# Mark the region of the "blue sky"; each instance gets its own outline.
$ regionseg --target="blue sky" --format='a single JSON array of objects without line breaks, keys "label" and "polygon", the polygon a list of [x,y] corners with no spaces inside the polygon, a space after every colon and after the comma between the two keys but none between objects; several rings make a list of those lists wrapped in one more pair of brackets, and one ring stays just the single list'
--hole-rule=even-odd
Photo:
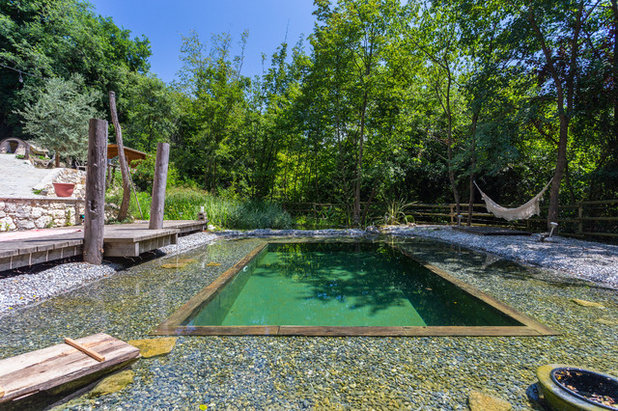
[{"label": "blue sky", "polygon": [[131,30],[134,36],[144,34],[150,39],[152,50],[151,71],[166,82],[173,80],[181,65],[179,58],[181,35],[188,35],[192,29],[199,34],[202,41],[209,44],[211,35],[226,32],[230,32],[235,47],[234,52],[240,51],[237,46],[242,32],[246,29],[249,33],[242,74],[251,77],[262,72],[261,54],[265,52],[269,59],[276,48],[283,40],[289,23],[288,36],[288,44],[294,45],[302,32],[305,37],[312,32],[314,20],[313,12],[313,0],[119,0],[90,0],[98,14],[111,17],[118,26]]}]

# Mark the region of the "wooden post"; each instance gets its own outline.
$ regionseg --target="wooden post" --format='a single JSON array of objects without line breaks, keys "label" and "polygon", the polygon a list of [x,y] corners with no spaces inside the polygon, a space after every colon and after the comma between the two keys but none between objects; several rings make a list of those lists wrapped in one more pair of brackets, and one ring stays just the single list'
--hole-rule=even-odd
[{"label": "wooden post", "polygon": [[118,220],[121,222],[127,218],[130,200],[131,192],[129,172],[128,164],[125,156],[122,133],[117,114],[116,107],[115,92],[110,90],[109,94],[110,112],[116,135],[116,141],[118,148],[118,154],[121,173],[122,177],[123,195],[118,216]]},{"label": "wooden post", "polygon": [[158,143],[153,186],[149,228],[152,229],[159,229],[163,227],[164,208],[169,155],[169,143]]},{"label": "wooden post", "polygon": [[102,263],[103,251],[104,229],[105,180],[107,149],[107,139],[108,125],[107,121],[96,119],[91,119],[89,123],[89,138],[86,191],[83,257],[84,261],[88,263],[100,265]]},{"label": "wooden post", "polygon": [[454,214],[455,216],[454,208],[454,204],[451,204],[449,205],[450,209],[450,221],[451,225],[454,224]]}]

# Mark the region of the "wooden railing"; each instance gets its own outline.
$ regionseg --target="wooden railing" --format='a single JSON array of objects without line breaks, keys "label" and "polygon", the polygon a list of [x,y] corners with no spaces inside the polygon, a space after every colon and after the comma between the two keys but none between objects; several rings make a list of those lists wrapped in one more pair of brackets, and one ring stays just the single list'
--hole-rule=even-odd
[{"label": "wooden railing", "polygon": [[[613,200],[583,201],[574,204],[560,206],[560,217],[558,221],[561,234],[579,237],[603,237],[618,238],[618,199]],[[532,231],[546,231],[546,220],[547,206],[541,208],[541,216],[531,218],[526,220],[510,222],[496,217],[488,212],[483,203],[473,203],[471,224],[475,226],[505,226]],[[458,220],[455,204],[413,204],[408,207],[408,212],[417,222],[439,224],[457,224]],[[466,225],[468,220],[468,204],[460,204],[461,225]]]},{"label": "wooden railing", "polygon": [[[618,238],[618,199],[611,200],[583,201],[574,204],[560,205],[559,229],[562,235],[586,238]],[[472,226],[495,226],[510,227],[527,231],[540,232],[546,231],[546,224],[547,206],[541,206],[541,215],[526,220],[510,222],[496,217],[487,211],[484,203],[474,203],[472,209]],[[458,219],[455,204],[419,204],[408,205],[405,211],[415,222],[433,224],[458,224]],[[284,208],[294,216],[306,216],[316,219],[344,221],[341,217],[347,212],[342,206],[331,203],[318,203],[306,202],[284,204]],[[376,220],[385,213],[381,206],[377,204],[373,204],[370,211],[368,222]],[[468,204],[460,204],[461,225],[466,225],[468,220]]]}]

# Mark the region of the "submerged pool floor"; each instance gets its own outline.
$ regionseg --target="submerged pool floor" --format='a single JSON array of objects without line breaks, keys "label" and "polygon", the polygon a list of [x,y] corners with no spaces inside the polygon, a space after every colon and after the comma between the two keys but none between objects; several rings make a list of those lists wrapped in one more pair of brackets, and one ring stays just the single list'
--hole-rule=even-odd
[{"label": "submerged pool floor", "polygon": [[[329,338],[298,336],[281,337],[271,336],[180,336],[170,355],[138,360],[132,367],[136,378],[120,392],[95,398],[85,394],[58,408],[64,410],[171,409],[259,409],[384,409],[466,409],[469,393],[475,389],[510,402],[515,410],[541,409],[527,398],[526,392],[536,381],[536,368],[542,364],[558,363],[596,369],[614,375],[618,369],[618,292],[559,277],[559,273],[529,268],[488,255],[430,240],[405,239],[398,245],[423,260],[560,332],[556,337],[427,337],[421,338],[361,337]],[[64,337],[77,338],[102,331],[123,340],[150,338],[149,333],[204,287],[212,283],[258,245],[263,240],[249,239],[236,241],[221,241],[176,257],[152,260],[41,303],[14,310],[0,318],[0,359],[60,343]],[[573,302],[574,298],[600,303],[605,309],[581,306]],[[194,261],[178,269],[162,268],[163,264],[174,263],[177,259]]]},{"label": "submerged pool floor", "polygon": [[219,294],[186,322],[187,326],[236,326],[281,325],[340,327],[457,326],[520,326],[521,324],[493,307],[467,293],[385,243],[356,243],[302,242],[298,243],[271,243],[244,268],[234,278]]}]

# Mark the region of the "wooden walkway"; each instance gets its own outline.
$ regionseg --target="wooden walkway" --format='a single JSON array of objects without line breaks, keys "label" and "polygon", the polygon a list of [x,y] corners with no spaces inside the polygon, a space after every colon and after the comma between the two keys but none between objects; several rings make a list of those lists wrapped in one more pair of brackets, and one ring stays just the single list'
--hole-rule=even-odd
[{"label": "wooden walkway", "polygon": [[[42,230],[40,237],[35,237],[26,231],[21,239],[18,234],[7,240],[2,239],[3,234],[0,234],[0,271],[8,270],[81,255],[83,244],[83,231],[72,231],[65,228]],[[207,221],[176,220],[178,221],[164,221],[163,229],[149,230],[147,221],[131,224],[106,225],[104,232],[104,257],[136,257],[145,252],[157,249],[170,244],[176,244],[178,236],[205,230]]]}]

